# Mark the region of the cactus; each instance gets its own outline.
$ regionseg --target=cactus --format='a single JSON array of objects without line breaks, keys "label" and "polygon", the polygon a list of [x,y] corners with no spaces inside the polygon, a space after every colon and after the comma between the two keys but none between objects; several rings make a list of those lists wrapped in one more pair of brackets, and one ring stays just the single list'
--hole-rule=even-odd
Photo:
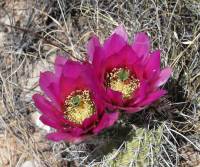
[{"label": "cactus", "polygon": [[107,160],[108,165],[113,167],[117,167],[124,166],[122,167],[130,166],[143,167],[153,165],[155,165],[157,157],[159,153],[160,149],[160,145],[162,142],[162,138],[163,130],[162,126],[161,126],[156,129],[150,130],[139,128],[135,131],[135,134],[132,134],[131,140],[126,142],[125,144],[125,148],[122,150],[115,156],[117,150],[115,150],[104,158]]}]

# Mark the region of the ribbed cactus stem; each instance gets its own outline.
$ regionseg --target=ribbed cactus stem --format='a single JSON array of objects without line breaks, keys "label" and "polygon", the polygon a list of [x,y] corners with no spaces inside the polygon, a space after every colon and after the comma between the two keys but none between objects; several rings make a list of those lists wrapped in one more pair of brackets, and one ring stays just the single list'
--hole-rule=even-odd
[{"label": "ribbed cactus stem", "polygon": [[[131,140],[126,142],[124,150],[118,151],[119,152],[116,157],[108,161],[109,166],[115,167],[119,167],[121,166],[125,167],[131,165],[138,167],[143,167],[148,166],[154,163],[155,165],[155,160],[160,150],[160,145],[162,141],[162,137],[163,131],[162,126],[161,126],[156,129],[150,130],[139,128],[136,130],[134,135],[132,135],[132,139]],[[107,156],[108,159],[115,154],[117,150],[114,150],[112,153]]]}]

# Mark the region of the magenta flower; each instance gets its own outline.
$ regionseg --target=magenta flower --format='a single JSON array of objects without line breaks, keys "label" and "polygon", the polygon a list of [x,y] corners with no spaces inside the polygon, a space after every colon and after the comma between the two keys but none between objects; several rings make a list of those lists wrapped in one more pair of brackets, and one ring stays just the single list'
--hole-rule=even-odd
[{"label": "magenta flower", "polygon": [[172,71],[169,67],[162,70],[160,68],[160,52],[159,50],[151,52],[150,49],[150,42],[148,37],[145,33],[141,32],[136,34],[134,42],[131,44],[128,43],[128,35],[122,26],[118,26],[114,31],[110,37],[105,41],[103,45],[100,44],[98,37],[94,36],[91,39],[88,44],[87,53],[88,51],[88,58],[92,65],[97,77],[99,81],[99,87],[102,91],[104,95],[103,97],[106,102],[107,107],[113,110],[120,109],[130,113],[136,112],[141,110],[165,94],[166,92],[165,90],[158,88],[162,85],[167,81],[170,76]]},{"label": "magenta flower", "polygon": [[119,112],[110,113],[106,113],[104,103],[100,97],[98,96],[101,92],[96,88],[95,80],[93,76],[92,72],[88,63],[81,63],[69,60],[67,60],[63,57],[57,56],[55,63],[55,73],[53,73],[48,71],[41,74],[39,83],[41,88],[44,92],[47,97],[36,93],[33,97],[36,107],[40,110],[42,114],[40,120],[45,124],[57,130],[56,131],[47,135],[47,138],[54,141],[66,140],[67,141],[76,143],[81,141],[92,135],[97,134],[104,129],[109,127],[113,125],[118,118]]}]

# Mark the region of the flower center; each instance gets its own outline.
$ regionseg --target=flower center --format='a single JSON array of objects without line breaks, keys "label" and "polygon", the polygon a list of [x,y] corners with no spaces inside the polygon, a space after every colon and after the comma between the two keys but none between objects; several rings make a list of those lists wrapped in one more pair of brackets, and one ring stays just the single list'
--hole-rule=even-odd
[{"label": "flower center", "polygon": [[114,68],[111,72],[106,75],[106,81],[107,86],[111,88],[112,90],[121,92],[123,96],[123,98],[129,98],[132,94],[139,86],[139,80],[135,78],[134,77],[128,69],[124,68]]},{"label": "flower center", "polygon": [[65,103],[65,109],[64,114],[65,118],[77,124],[82,124],[85,119],[88,118],[93,115],[95,111],[95,107],[90,95],[90,92],[87,90],[82,90],[84,91],[78,90],[73,92],[66,98]]}]

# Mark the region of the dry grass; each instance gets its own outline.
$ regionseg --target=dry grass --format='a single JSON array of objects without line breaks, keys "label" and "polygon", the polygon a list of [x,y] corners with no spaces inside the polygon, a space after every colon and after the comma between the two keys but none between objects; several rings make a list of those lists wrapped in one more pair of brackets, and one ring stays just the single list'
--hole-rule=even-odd
[{"label": "dry grass", "polygon": [[[0,166],[20,166],[24,161],[33,160],[37,163],[36,166],[94,166],[98,164],[101,166],[108,166],[107,155],[117,154],[123,151],[126,153],[126,149],[125,145],[129,142],[129,131],[133,132],[139,127],[148,131],[163,126],[162,137],[162,142],[160,146],[160,151],[156,161],[151,162],[149,166],[194,166],[199,165],[199,157],[200,143],[199,139],[200,125],[199,119],[200,109],[200,38],[200,1],[196,0],[176,0],[172,1],[168,0],[106,0],[100,1],[80,0],[53,0],[49,1],[13,0],[1,0],[0,5],[0,98],[0,160]],[[102,41],[108,36],[115,26],[123,23],[128,31],[130,39],[136,31],[147,31],[152,40],[152,49],[162,49],[162,62],[163,66],[170,65],[174,71],[172,79],[165,86],[169,92],[168,96],[162,99],[144,111],[134,115],[132,118],[125,118],[118,124],[117,128],[109,130],[88,143],[84,143],[77,145],[70,145],[64,142],[58,143],[49,142],[44,139],[45,131],[37,127],[33,121],[31,116],[36,110],[31,99],[32,94],[39,90],[37,81],[40,71],[51,68],[56,54],[62,54],[73,59],[84,59],[85,55],[85,44],[94,32],[99,35]],[[189,155],[198,157],[195,162],[188,160]],[[132,166],[136,163],[133,158],[128,165]],[[109,150],[105,148],[110,145]],[[149,155],[154,155],[150,151]],[[122,130],[127,133],[121,133]]]}]

